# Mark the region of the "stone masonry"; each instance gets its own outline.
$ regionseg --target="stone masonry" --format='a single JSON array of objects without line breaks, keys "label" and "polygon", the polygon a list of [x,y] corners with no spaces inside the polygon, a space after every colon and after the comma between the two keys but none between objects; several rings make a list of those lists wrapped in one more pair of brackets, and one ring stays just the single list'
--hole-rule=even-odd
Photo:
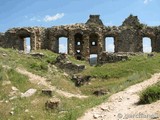
[{"label": "stone masonry", "polygon": [[105,51],[105,38],[108,37],[113,37],[114,39],[115,53],[120,52],[143,52],[143,46],[142,41],[143,37],[148,37],[152,40],[151,41],[152,52],[160,52],[160,26],[151,27],[140,23],[137,16],[130,15],[129,17],[125,19],[121,26],[105,26],[99,17],[99,15],[90,15],[90,16],[89,20],[85,23],[81,23],[72,25],[68,25],[54,26],[49,28],[37,27],[32,27],[14,28],[10,29],[4,33],[0,33],[0,45],[1,47],[18,49],[19,50],[26,50],[26,44],[25,39],[30,36],[31,44],[31,50],[43,49],[47,49],[52,51],[56,53],[59,53],[59,38],[62,37],[66,37],[68,40],[68,54],[74,56],[78,59],[85,59],[87,60],[89,58],[90,54],[96,54],[99,56],[101,52]]}]

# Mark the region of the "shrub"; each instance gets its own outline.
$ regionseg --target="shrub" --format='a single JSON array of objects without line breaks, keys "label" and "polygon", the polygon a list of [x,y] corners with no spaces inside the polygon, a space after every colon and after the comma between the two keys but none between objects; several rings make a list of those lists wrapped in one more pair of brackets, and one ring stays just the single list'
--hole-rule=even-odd
[{"label": "shrub", "polygon": [[38,70],[48,70],[47,64],[40,62],[34,62],[36,63],[31,63],[30,66],[31,69]]},{"label": "shrub", "polygon": [[160,83],[156,84],[158,85],[154,85],[150,87],[149,87],[143,91],[142,92],[140,95],[140,99],[139,104],[149,104],[158,100],[160,100]]}]

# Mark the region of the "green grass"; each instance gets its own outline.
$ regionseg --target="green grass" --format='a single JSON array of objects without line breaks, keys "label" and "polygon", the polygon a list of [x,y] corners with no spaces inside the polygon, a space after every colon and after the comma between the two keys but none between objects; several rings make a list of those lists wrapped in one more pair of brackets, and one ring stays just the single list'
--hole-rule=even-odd
[{"label": "green grass", "polygon": [[[53,85],[60,89],[62,89],[68,91],[72,93],[77,93],[78,91],[78,90],[74,85],[74,84],[70,79],[70,77],[67,77],[65,76],[63,71],[57,68],[57,69],[49,63],[54,63],[58,54],[56,54],[48,50],[44,50],[32,51],[35,52],[39,52],[44,54],[44,57],[42,58],[38,57],[34,57],[28,54],[21,54],[14,50],[10,49],[6,49],[0,48],[0,52],[3,54],[0,54],[0,59],[3,61],[0,61],[0,65],[1,64],[9,66],[14,69],[17,67],[25,68],[27,70],[33,73],[43,77],[46,77],[48,81],[50,81],[52,84]],[[69,57],[74,61],[76,61],[76,60],[73,59],[73,57]],[[4,52],[6,55],[7,56],[3,56]],[[77,62],[81,62],[79,61],[77,61]]]},{"label": "green grass", "polygon": [[[8,95],[11,90],[11,86],[16,86],[19,90],[23,92],[30,88],[35,88],[39,91],[33,96],[29,98],[19,98],[14,100],[7,103],[0,104],[1,109],[0,110],[0,116],[2,116],[0,119],[8,119],[12,120],[23,119],[32,119],[33,115],[33,119],[44,120],[44,119],[49,120],[75,120],[83,114],[86,110],[107,100],[109,96],[130,86],[134,84],[138,83],[150,77],[152,73],[160,72],[160,54],[156,53],[154,57],[150,58],[147,58],[147,55],[142,55],[130,57],[130,60],[123,62],[112,63],[94,67],[89,65],[86,61],[76,61],[73,57],[69,56],[72,62],[79,64],[84,64],[87,66],[85,70],[78,74],[85,75],[91,75],[92,77],[90,84],[82,86],[77,88],[71,80],[71,76],[66,76],[63,71],[49,63],[54,63],[58,55],[50,51],[46,50],[40,50],[34,52],[41,52],[44,54],[44,58],[34,57],[28,54],[21,54],[14,50],[10,49],[6,49],[0,48],[0,100],[8,100]],[[48,81],[59,89],[73,93],[81,93],[90,96],[85,99],[71,98],[66,98],[56,93],[52,94],[61,100],[60,106],[55,110],[46,110],[44,106],[45,102],[49,99],[49,97],[41,94],[41,88],[29,82],[28,77],[17,73],[15,69],[16,67],[20,67],[25,69],[33,73],[47,78]],[[103,89],[109,91],[109,94],[102,96],[97,97],[93,95],[93,91]],[[2,83],[8,80],[12,81],[10,85],[2,86]],[[15,115],[10,115],[11,108],[15,108]],[[12,68],[10,69],[6,69],[2,68],[2,65],[6,65]],[[30,112],[24,112],[27,108]],[[5,52],[6,56],[3,55]]]},{"label": "green grass", "polygon": [[140,95],[140,99],[139,104],[149,104],[153,102],[157,102],[155,101],[160,100],[160,82],[155,85],[149,87],[143,91],[142,91]]},{"label": "green grass", "polygon": [[148,57],[141,55],[142,56],[138,56],[130,57],[130,60],[127,61],[107,64],[101,65],[103,66],[91,67],[90,69],[86,69],[83,73],[86,74],[100,78],[108,79],[111,78],[119,78],[128,76],[133,74],[134,73],[140,72],[142,71],[151,74],[155,73],[160,71],[160,66],[157,65],[160,64],[160,54],[156,54],[156,56],[152,58],[146,58]]},{"label": "green grass", "polygon": [[[12,69],[6,68],[2,68],[4,67],[0,66],[0,96],[1,94],[0,99],[5,98],[7,98],[10,91],[11,91],[11,87],[13,86],[20,90],[20,92],[24,92],[30,88],[34,87],[34,85],[29,82],[28,77],[25,76],[19,73]],[[7,85],[1,85],[6,82],[9,81],[12,83]]]}]

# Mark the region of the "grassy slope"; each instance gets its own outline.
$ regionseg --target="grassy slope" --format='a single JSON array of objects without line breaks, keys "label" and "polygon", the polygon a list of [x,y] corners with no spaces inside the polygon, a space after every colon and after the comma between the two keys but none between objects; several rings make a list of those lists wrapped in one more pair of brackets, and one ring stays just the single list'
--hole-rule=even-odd
[{"label": "grassy slope", "polygon": [[[47,119],[49,120],[53,119],[60,120],[74,120],[81,115],[82,115],[85,110],[89,108],[99,104],[104,101],[107,100],[108,96],[129,86],[136,83],[141,81],[147,78],[152,74],[160,71],[160,55],[156,53],[156,56],[152,58],[148,58],[145,56],[137,56],[133,57],[128,61],[109,64],[106,64],[102,66],[92,67],[88,65],[86,70],[79,74],[90,75],[95,77],[88,86],[86,85],[79,88],[75,87],[73,82],[71,82],[70,78],[65,76],[63,72],[52,67],[48,68],[48,62],[54,61],[57,55],[49,51],[42,51],[46,56],[42,59],[33,57],[29,55],[20,54],[16,51],[9,49],[4,49],[0,48],[0,95],[1,100],[8,100],[7,96],[11,90],[12,85],[16,86],[22,92],[30,88],[37,88],[38,90],[35,96],[25,99],[19,98],[8,103],[0,104],[1,109],[0,112],[1,119],[18,119],[16,118],[25,119],[31,119],[32,117],[41,120]],[[41,92],[38,87],[28,82],[28,77],[21,75],[14,70],[17,67],[22,67],[34,73],[45,77],[52,82],[52,85],[54,85],[61,89],[74,93],[79,93],[79,91],[89,96],[87,99],[82,99],[82,100],[75,98],[71,98],[67,99],[55,93],[55,96],[61,99],[61,103],[60,107],[56,110],[52,111],[46,111],[44,108],[44,104],[48,97],[41,94]],[[92,95],[93,91],[97,90],[102,88],[110,91],[110,94],[100,97],[96,97]],[[11,85],[2,86],[2,83],[7,80],[13,81]],[[13,70],[7,70],[1,67],[2,65],[6,65],[10,66]],[[15,114],[11,116],[9,113],[11,110],[11,108],[15,108]],[[74,62],[79,63],[88,64],[87,63],[74,60],[75,59],[71,58]],[[23,112],[27,109],[29,109],[28,113]],[[6,56],[2,56],[5,52]],[[24,88],[21,86],[25,86]]]}]

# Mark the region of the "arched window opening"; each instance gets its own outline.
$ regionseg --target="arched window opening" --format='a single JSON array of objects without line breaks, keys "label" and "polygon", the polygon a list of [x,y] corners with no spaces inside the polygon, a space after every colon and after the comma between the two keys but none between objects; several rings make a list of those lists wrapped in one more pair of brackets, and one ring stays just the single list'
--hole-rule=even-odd
[{"label": "arched window opening", "polygon": [[81,33],[77,33],[74,35],[75,43],[75,55],[78,60],[81,60],[82,59],[82,55],[83,43],[83,35]]},{"label": "arched window opening", "polygon": [[90,35],[89,38],[89,42],[90,54],[97,54],[98,52],[98,42],[99,36],[96,34],[94,33]]},{"label": "arched window opening", "polygon": [[98,40],[98,35],[96,34],[91,34],[90,37],[90,46],[92,47],[93,46],[97,46]]},{"label": "arched window opening", "polygon": [[75,39],[75,45],[78,46],[82,45],[83,40],[82,35],[83,34],[78,33],[77,34],[76,33],[74,37]]}]

